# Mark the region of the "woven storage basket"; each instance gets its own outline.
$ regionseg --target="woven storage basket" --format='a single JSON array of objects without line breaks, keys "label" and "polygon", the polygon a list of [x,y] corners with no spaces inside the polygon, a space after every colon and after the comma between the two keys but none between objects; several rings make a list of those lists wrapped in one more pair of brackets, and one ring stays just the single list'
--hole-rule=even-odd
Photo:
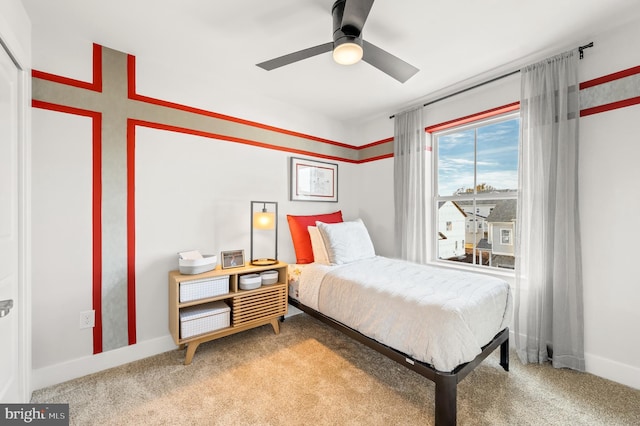
[{"label": "woven storage basket", "polygon": [[271,271],[265,271],[260,274],[261,278],[261,281],[262,285],[270,285],[274,284],[278,282],[279,275],[278,271],[274,270],[269,270]]},{"label": "woven storage basket", "polygon": [[180,312],[180,330],[181,338],[186,338],[228,327],[230,326],[230,307],[222,301],[213,302],[181,309]]},{"label": "woven storage basket", "polygon": [[180,302],[186,302],[221,295],[229,293],[229,276],[219,276],[221,277],[216,277],[194,280],[180,282]]},{"label": "woven storage basket", "polygon": [[259,288],[261,285],[261,278],[259,274],[246,274],[248,275],[243,275],[239,277],[239,285],[240,289],[245,290],[249,290]]}]

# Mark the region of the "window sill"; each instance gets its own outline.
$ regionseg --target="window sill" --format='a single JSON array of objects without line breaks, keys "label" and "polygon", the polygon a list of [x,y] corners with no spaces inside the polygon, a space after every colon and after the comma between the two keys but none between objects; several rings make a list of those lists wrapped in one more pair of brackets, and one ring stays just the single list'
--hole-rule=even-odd
[{"label": "window sill", "polygon": [[511,269],[507,269],[494,267],[478,266],[474,266],[462,263],[433,260],[426,263],[432,266],[436,266],[444,268],[476,273],[498,277],[506,280],[511,283],[515,283],[515,271]]}]

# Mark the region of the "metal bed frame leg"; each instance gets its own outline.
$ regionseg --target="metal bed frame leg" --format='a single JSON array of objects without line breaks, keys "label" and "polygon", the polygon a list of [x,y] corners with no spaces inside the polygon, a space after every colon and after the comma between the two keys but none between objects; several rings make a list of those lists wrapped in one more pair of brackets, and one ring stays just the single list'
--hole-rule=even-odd
[{"label": "metal bed frame leg", "polygon": [[509,370],[509,339],[507,338],[500,346],[500,364],[503,368],[504,370],[508,372]]},{"label": "metal bed frame leg", "polygon": [[452,426],[456,425],[457,417],[457,384],[458,382],[456,376],[452,374],[443,374],[438,376],[435,382],[435,426]]}]

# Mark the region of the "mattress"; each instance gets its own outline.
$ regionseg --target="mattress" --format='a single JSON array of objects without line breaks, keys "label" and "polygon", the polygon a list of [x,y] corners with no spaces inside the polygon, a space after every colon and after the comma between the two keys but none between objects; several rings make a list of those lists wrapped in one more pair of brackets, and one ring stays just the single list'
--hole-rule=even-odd
[{"label": "mattress", "polygon": [[288,264],[288,285],[289,287],[288,296],[296,300],[299,300],[299,289],[301,276],[304,269],[308,264]]},{"label": "mattress", "polygon": [[443,372],[451,371],[459,365],[473,360],[481,351],[482,347],[491,341],[496,334],[509,325],[512,315],[512,294],[507,281],[485,275],[413,263],[377,256],[346,264],[333,266],[314,263],[300,267],[289,283],[295,282],[294,289],[290,294],[305,305],[326,315],[371,338],[406,354],[414,359],[424,362]]}]

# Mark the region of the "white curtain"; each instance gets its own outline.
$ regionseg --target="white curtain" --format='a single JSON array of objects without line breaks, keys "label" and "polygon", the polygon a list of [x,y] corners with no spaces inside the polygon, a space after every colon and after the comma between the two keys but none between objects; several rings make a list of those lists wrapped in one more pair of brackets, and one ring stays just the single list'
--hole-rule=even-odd
[{"label": "white curtain", "polygon": [[577,72],[577,51],[570,51],[527,67],[521,71],[521,142],[519,172],[520,193],[518,199],[515,316],[514,321],[517,353],[524,363],[542,363],[550,360],[555,368],[568,368],[584,371],[583,297],[582,278],[580,228],[578,209],[578,144],[579,92]]},{"label": "white curtain", "polygon": [[419,107],[411,110],[396,114],[394,124],[394,192],[395,214],[395,242],[396,256],[409,261],[426,264],[427,254],[426,173],[426,140],[425,127],[423,123],[423,108]]}]

